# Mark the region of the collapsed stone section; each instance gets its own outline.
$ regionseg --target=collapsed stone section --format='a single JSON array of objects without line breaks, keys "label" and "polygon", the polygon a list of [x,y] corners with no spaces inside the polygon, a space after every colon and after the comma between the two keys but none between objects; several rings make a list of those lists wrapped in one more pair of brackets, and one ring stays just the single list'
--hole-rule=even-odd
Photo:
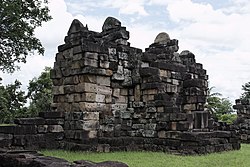
[{"label": "collapsed stone section", "polygon": [[15,120],[15,125],[10,125],[0,126],[0,148],[13,149],[32,149],[30,150],[39,149],[56,149],[61,147],[60,143],[64,138],[64,128],[63,130],[64,122],[64,112],[40,112],[39,117],[31,118],[20,118]]},{"label": "collapsed stone section", "polygon": [[120,21],[109,16],[105,21],[101,33],[91,31],[77,20],[73,20],[65,40],[65,44],[58,47],[54,68],[51,72],[51,77],[53,81],[53,110],[59,112],[65,112],[65,122],[64,127],[65,139],[63,143],[63,148],[104,151],[125,150],[158,150],[174,152],[179,152],[185,154],[206,153],[226,150],[239,149],[240,146],[236,136],[230,131],[213,131],[212,121],[208,112],[204,110],[208,90],[206,70],[203,69],[202,64],[196,62],[194,54],[189,51],[183,51],[179,54],[178,40],[170,38],[167,33],[160,33],[152,44],[143,53],[141,49],[131,47],[129,41],[129,32],[122,26]]},{"label": "collapsed stone section", "polygon": [[235,100],[235,102],[236,104],[232,107],[237,110],[237,119],[234,123],[235,126],[236,124],[235,130],[236,128],[239,132],[240,137],[241,141],[241,142],[246,143],[250,143],[250,101],[248,100],[244,100],[239,99]]},{"label": "collapsed stone section", "polygon": [[[189,51],[178,52],[178,40],[170,38],[167,33],[160,33],[155,40],[145,51],[130,46],[129,40],[129,32],[122,26],[120,21],[109,16],[105,21],[101,32],[91,31],[78,20],[73,20],[65,40],[65,44],[59,46],[51,76],[54,85],[52,90],[53,96],[52,112],[41,113],[39,118],[26,118],[16,120],[17,125],[10,128],[14,131],[9,132],[6,126],[0,128],[0,135],[1,147],[14,148],[51,148],[51,142],[53,147],[78,150],[98,151],[139,150],[164,151],[185,154],[201,154],[228,150],[239,149],[240,145],[237,135],[233,129],[225,130],[215,130],[209,113],[204,110],[208,90],[206,70],[203,69],[202,64],[196,62],[194,54]],[[55,117],[58,114],[60,118]]]}]

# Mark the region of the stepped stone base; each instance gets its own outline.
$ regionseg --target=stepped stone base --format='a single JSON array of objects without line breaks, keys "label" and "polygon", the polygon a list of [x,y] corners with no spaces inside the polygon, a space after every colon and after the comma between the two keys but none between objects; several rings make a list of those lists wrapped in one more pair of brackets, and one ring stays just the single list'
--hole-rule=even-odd
[{"label": "stepped stone base", "polygon": [[91,140],[71,141],[64,141],[60,144],[64,149],[73,150],[78,150],[93,151],[102,152],[125,151],[144,151],[142,150],[151,151],[159,151],[171,153],[175,154],[188,155],[204,154],[218,152],[240,149],[240,144],[237,136],[231,134],[231,132],[225,131],[203,132],[181,132],[171,131],[167,133],[168,137],[163,138],[159,138],[127,137],[103,138],[99,138],[95,140]]}]

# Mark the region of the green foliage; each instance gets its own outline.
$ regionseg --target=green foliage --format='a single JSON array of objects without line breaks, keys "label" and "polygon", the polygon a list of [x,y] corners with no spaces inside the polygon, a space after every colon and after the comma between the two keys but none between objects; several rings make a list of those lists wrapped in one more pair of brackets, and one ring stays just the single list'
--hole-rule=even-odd
[{"label": "green foliage", "polygon": [[34,78],[29,82],[27,98],[31,99],[30,104],[28,110],[30,116],[33,116],[38,114],[38,113],[42,111],[46,111],[50,110],[50,105],[52,101],[52,81],[50,78],[50,72],[51,68],[49,67],[45,67],[45,69],[38,78]]},{"label": "green foliage", "polygon": [[26,58],[29,53],[33,51],[38,51],[39,55],[44,53],[44,49],[39,39],[34,36],[34,29],[42,25],[42,22],[46,22],[50,20],[52,16],[49,16],[49,10],[47,6],[48,0],[1,0],[0,5],[0,66],[0,70],[4,72],[13,72],[19,67],[15,64],[21,62],[26,62]]},{"label": "green foliage", "polygon": [[17,80],[13,83],[15,84],[10,84],[6,86],[0,86],[0,123],[8,123],[12,122],[15,117],[19,117],[24,115],[27,110],[27,109],[25,106],[26,100],[25,96],[25,92],[20,89],[21,85],[21,83]]},{"label": "green foliage", "polygon": [[47,156],[52,156],[56,157],[63,158],[69,161],[82,160],[87,160],[96,162],[112,160],[113,161],[119,161],[123,162],[127,164],[131,167],[165,167],[169,166],[174,167],[207,167],[245,167],[250,166],[249,155],[250,157],[250,145],[242,144],[241,150],[236,151],[232,151],[220,153],[215,153],[206,155],[196,156],[181,156],[173,155],[161,152],[120,152],[102,153],[78,152],[69,151],[61,150],[46,150],[41,152]]},{"label": "green foliage", "polygon": [[250,99],[250,82],[247,83],[246,82],[243,86],[242,84],[242,90],[244,91],[241,96],[240,99]]},{"label": "green foliage", "polygon": [[215,87],[211,87],[208,92],[209,94],[207,101],[206,107],[211,114],[215,117],[215,119],[229,123],[232,123],[236,118],[237,117],[233,114],[232,113],[234,112],[232,106],[232,104],[229,99],[225,98],[222,98],[220,93],[212,93],[212,89]]},{"label": "green foliage", "polygon": [[[4,86],[0,84],[0,123],[12,123],[14,119],[14,118],[21,117],[25,117],[34,116],[38,114],[39,112],[43,111],[47,111],[50,109],[50,105],[52,100],[52,95],[51,91],[52,87],[52,81],[50,78],[50,69],[52,68],[46,67],[45,69],[38,78],[34,78],[29,82],[28,91],[27,95],[25,95],[25,92],[21,90],[21,83],[17,80],[13,83],[15,84],[10,84],[6,86]],[[30,104],[27,108],[26,105],[27,101],[29,97]]]},{"label": "green foliage", "polygon": [[237,114],[221,114],[223,115],[219,116],[219,120],[220,120],[229,124],[231,124],[236,120],[237,116]]}]

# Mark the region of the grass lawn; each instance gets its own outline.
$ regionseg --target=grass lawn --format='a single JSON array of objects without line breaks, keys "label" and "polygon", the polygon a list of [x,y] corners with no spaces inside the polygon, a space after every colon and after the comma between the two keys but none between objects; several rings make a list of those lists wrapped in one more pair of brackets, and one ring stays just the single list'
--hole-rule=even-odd
[{"label": "grass lawn", "polygon": [[41,152],[47,156],[52,156],[67,159],[68,161],[81,160],[88,160],[96,162],[111,160],[114,161],[119,161],[123,162],[127,164],[131,167],[168,167],[166,166],[173,167],[250,167],[250,144],[242,144],[241,150],[237,151],[232,151],[199,156],[183,156],[171,155],[166,153],[158,152],[124,152],[102,153],[80,152],[76,152],[61,150],[45,150]]},{"label": "grass lawn", "polygon": [[0,126],[13,126],[17,124],[15,124],[0,124]]}]

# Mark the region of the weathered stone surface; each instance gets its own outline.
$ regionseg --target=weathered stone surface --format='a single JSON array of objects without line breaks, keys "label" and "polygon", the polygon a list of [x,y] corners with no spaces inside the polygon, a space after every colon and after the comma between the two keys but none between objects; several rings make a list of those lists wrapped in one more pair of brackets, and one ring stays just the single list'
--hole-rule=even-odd
[{"label": "weathered stone surface", "polygon": [[170,40],[170,38],[168,34],[164,32],[160,33],[159,33],[156,38],[155,37],[154,43],[163,44],[167,44]]},{"label": "weathered stone surface", "polygon": [[[160,33],[152,44],[143,52],[139,49],[131,47],[127,41],[129,37],[129,33],[116,18],[106,18],[102,33],[90,31],[77,20],[73,21],[68,34],[65,38],[65,44],[59,46],[54,67],[51,72],[54,85],[52,91],[53,95],[52,112],[44,112],[40,114],[41,119],[19,119],[12,128],[0,127],[0,134],[7,134],[5,141],[7,147],[12,146],[11,135],[16,146],[23,148],[33,148],[37,147],[46,148],[63,148],[75,150],[98,151],[105,152],[114,151],[137,150],[164,151],[177,152],[183,154],[201,154],[235,149],[239,149],[239,143],[236,130],[242,129],[241,140],[249,140],[249,131],[248,126],[250,121],[242,122],[241,127],[234,129],[222,123],[215,123],[205,108],[208,86],[206,71],[201,64],[196,63],[194,54],[188,51],[178,52],[178,40],[169,38],[168,34]],[[249,101],[238,101],[236,107],[243,118],[249,118]],[[35,140],[39,141],[36,145]]]},{"label": "weathered stone surface", "polygon": [[117,28],[121,27],[121,22],[115,18],[111,17],[110,17],[106,18],[106,19],[103,25],[102,30],[102,31],[106,31]]},{"label": "weathered stone surface", "polygon": [[72,22],[67,34],[69,35],[75,33],[76,33],[84,29],[88,29],[87,28],[83,26],[83,25],[79,20],[75,19],[74,18],[73,22]]},{"label": "weathered stone surface", "polygon": [[2,150],[0,154],[0,167],[83,167],[81,166],[90,167],[128,167],[125,163],[114,161],[107,161],[96,163],[88,161],[81,160],[77,161],[74,161],[74,163],[71,163],[63,159],[53,157],[45,156],[34,151],[28,151],[24,150],[20,151],[8,151]]},{"label": "weathered stone surface", "polygon": [[233,108],[237,110],[237,119],[234,123],[235,126],[232,128],[235,128],[239,133],[239,135],[241,142],[246,143],[250,143],[250,110],[249,99],[236,99],[235,102],[236,105],[233,106]]},{"label": "weathered stone surface", "polygon": [[19,118],[14,120],[14,123],[22,125],[41,125],[45,124],[45,122],[44,118],[37,117],[35,118]]}]

